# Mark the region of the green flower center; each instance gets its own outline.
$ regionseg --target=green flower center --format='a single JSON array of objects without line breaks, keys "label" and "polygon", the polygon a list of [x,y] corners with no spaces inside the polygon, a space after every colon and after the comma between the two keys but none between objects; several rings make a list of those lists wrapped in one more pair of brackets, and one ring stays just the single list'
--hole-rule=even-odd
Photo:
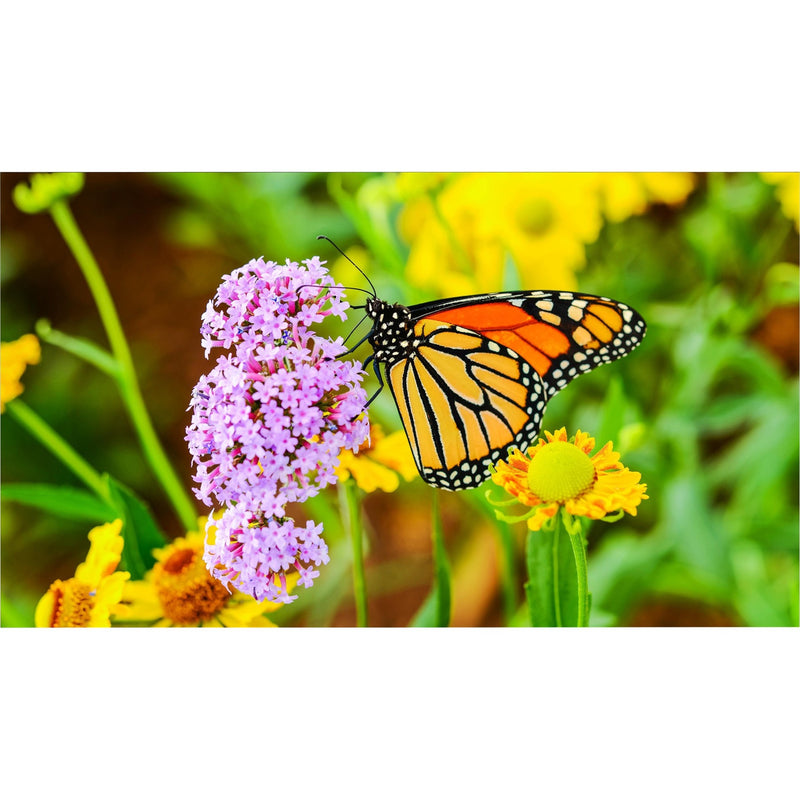
[{"label": "green flower center", "polygon": [[568,499],[578,497],[592,486],[595,480],[595,469],[590,457],[572,443],[558,441],[547,444],[536,453],[530,464],[527,477],[529,489],[545,502],[563,502]]},{"label": "green flower center", "polygon": [[555,216],[551,203],[542,198],[531,198],[523,203],[518,209],[516,215],[517,224],[526,233],[535,236],[543,235],[552,226]]}]

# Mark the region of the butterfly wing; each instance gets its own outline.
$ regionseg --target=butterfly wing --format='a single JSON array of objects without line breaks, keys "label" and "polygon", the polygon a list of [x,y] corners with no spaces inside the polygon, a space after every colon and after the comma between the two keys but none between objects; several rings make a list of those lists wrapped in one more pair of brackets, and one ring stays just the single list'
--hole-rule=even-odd
[{"label": "butterfly wing", "polygon": [[530,363],[543,380],[549,398],[580,374],[627,355],[641,343],[647,330],[643,318],[629,306],[609,298],[563,291],[527,291],[474,296],[433,302],[411,307],[412,319],[426,319],[449,323],[471,330],[513,350]]},{"label": "butterfly wing", "polygon": [[526,360],[510,349],[476,332],[447,323],[421,319],[414,326],[415,346],[409,356],[394,363],[387,370],[389,385],[401,416],[418,469],[424,480],[436,487],[455,490],[477,486],[489,477],[489,466],[506,453],[511,445],[522,447],[537,435],[545,402],[545,387],[539,375]]},{"label": "butterfly wing", "polygon": [[387,369],[388,381],[422,478],[435,487],[456,490],[477,486],[488,478],[490,465],[507,455],[510,447],[523,448],[537,437],[546,400],[578,375],[628,354],[643,340],[646,328],[643,318],[628,305],[604,297],[560,291],[528,291],[456,298],[411,306],[414,342],[409,356],[394,362]]}]

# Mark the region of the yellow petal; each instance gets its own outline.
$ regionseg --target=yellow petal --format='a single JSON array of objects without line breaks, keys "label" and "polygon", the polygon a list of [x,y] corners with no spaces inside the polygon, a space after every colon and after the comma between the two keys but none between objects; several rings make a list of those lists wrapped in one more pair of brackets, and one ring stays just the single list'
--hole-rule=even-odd
[{"label": "yellow petal", "polygon": [[121,533],[122,519],[117,519],[112,522],[94,528],[89,532],[90,548],[85,562],[78,566],[75,573],[77,579],[96,589],[102,578],[113,573],[119,563],[124,543]]}]

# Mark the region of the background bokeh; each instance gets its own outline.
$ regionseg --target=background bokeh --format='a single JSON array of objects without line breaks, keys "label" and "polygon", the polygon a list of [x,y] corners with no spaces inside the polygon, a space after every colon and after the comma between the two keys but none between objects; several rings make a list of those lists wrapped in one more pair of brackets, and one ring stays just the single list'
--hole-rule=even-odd
[{"label": "background bokeh", "polygon": [[[200,316],[223,274],[259,255],[279,261],[321,255],[344,285],[365,286],[362,276],[316,235],[328,234],[366,270],[382,298],[409,303],[474,292],[522,288],[570,288],[613,297],[636,307],[648,322],[648,337],[634,355],[579,379],[549,403],[543,428],[581,428],[618,445],[626,465],[642,473],[650,496],[637,517],[591,528],[589,570],[593,625],[798,625],[798,174],[437,174],[297,173],[93,174],[70,205],[104,272],[131,344],[146,402],[168,452],[188,487],[192,470],[183,438],[192,386],[209,367],[198,340]],[[163,494],[150,475],[115,389],[104,375],[60,350],[45,346],[41,363],[26,371],[24,399],[100,471],[108,471],[145,498],[168,536],[182,535]],[[44,317],[57,329],[106,344],[102,327],[81,273],[48,215],[26,216],[13,207],[11,190],[28,175],[3,174],[0,178],[2,341],[17,339]],[[425,599],[431,585],[430,489],[418,477],[392,493],[373,492],[364,501],[369,543],[367,566],[371,625],[406,626]],[[499,576],[503,567],[496,528],[477,497],[487,488],[441,496],[447,544],[454,568],[453,625],[519,623],[512,601],[522,605],[524,525],[515,530],[517,596],[504,596]],[[35,604],[54,579],[69,577],[86,554],[86,523],[2,501],[2,626],[31,626]],[[335,523],[325,525],[332,558],[313,587],[273,619],[280,625],[352,625],[355,619],[347,538]],[[2,421],[2,482],[76,483],[67,470],[4,414]],[[387,391],[371,407],[371,417],[393,432],[400,424]]]}]

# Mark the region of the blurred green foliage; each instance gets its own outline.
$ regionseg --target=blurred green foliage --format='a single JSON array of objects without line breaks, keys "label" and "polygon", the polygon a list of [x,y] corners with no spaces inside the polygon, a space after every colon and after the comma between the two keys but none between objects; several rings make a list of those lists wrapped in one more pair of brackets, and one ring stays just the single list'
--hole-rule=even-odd
[{"label": "blurred green foliage", "polygon": [[[646,210],[602,225],[599,236],[585,245],[585,267],[575,276],[579,290],[610,296],[635,306],[649,323],[645,343],[630,357],[582,377],[549,403],[542,428],[590,431],[601,443],[612,438],[628,467],[641,472],[650,496],[637,515],[611,525],[595,523],[588,534],[592,624],[798,626],[798,383],[797,368],[798,240],[796,226],[777,202],[774,187],[758,174],[696,174],[689,197],[679,203],[649,198]],[[404,272],[416,240],[403,234],[403,213],[410,204],[393,175],[360,173],[184,174],[88,177],[74,208],[99,259],[119,303],[153,417],[189,485],[188,457],[181,450],[188,393],[206,363],[199,358],[198,318],[223,273],[255,257],[303,259],[317,253],[332,263],[334,276],[349,286],[365,286],[363,278],[316,236],[325,232],[364,266],[383,299],[410,303],[432,298]],[[32,625],[33,606],[52,580],[67,576],[85,553],[85,507],[65,502],[65,518],[56,522],[28,504],[16,483],[44,482],[73,487],[75,479],[4,416],[2,421],[3,499],[2,625]],[[109,470],[149,502],[165,530],[170,526],[116,398],[101,375],[52,347],[26,375],[25,399],[99,469]],[[44,220],[28,223],[7,204],[15,179],[3,175],[2,284],[2,341],[32,330],[45,315],[62,331],[102,341],[91,305],[82,300],[75,271]],[[429,490],[418,478],[390,498],[369,497],[366,507],[375,559],[368,562],[368,585],[376,597],[415,589],[423,600],[431,582],[430,537],[426,564],[381,546],[382,540],[404,540],[400,508],[429,503]],[[333,558],[316,585],[276,620],[279,624],[334,625],[337,610],[351,603],[348,548],[334,517],[324,520]],[[463,536],[479,507],[487,524],[493,525],[479,489],[447,497],[446,536],[457,574]],[[400,426],[389,392],[383,392],[369,413],[390,432]],[[472,624],[499,624],[510,598],[498,596]],[[519,265],[508,260],[502,289],[521,279]],[[131,284],[114,273],[138,265],[142,276]],[[523,531],[505,543],[523,560]],[[308,513],[322,520],[327,508],[309,502]],[[135,250],[142,236],[153,240],[152,250]],[[127,195],[150,210],[130,211]],[[420,606],[397,613],[408,623]],[[89,221],[90,210],[107,209]],[[102,230],[115,232],[104,243]]]}]

